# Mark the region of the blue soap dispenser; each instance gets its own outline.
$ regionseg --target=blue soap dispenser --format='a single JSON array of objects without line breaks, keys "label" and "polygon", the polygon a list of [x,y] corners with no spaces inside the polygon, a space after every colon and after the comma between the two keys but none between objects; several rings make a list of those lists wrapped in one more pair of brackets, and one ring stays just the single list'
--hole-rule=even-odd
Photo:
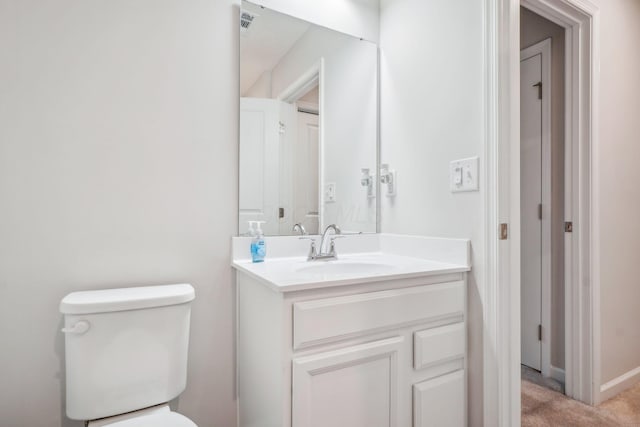
[{"label": "blue soap dispenser", "polygon": [[253,231],[253,237],[251,243],[251,249],[252,261],[255,263],[263,262],[266,255],[266,244],[261,226],[264,221],[253,221],[254,226]]}]

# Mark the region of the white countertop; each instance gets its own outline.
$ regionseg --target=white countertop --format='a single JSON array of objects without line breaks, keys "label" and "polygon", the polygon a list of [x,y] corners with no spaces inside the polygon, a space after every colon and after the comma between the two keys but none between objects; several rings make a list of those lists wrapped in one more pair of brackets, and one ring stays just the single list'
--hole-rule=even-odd
[{"label": "white countertop", "polygon": [[[336,261],[307,261],[305,257],[299,257],[267,259],[261,263],[254,263],[249,260],[234,261],[233,266],[238,270],[244,272],[267,285],[275,291],[282,292],[350,285],[388,280],[392,280],[470,271],[470,266],[445,263],[378,252],[378,253],[351,254]],[[326,273],[322,271],[324,265],[330,268],[336,264],[347,265],[351,264],[357,267],[352,271],[339,272],[331,271]],[[368,264],[372,267],[367,271]]]},{"label": "white countertop", "polygon": [[468,240],[378,234],[360,235],[337,241],[338,261],[307,261],[306,254],[309,245],[308,241],[300,241],[295,236],[267,237],[267,256],[264,262],[254,264],[248,257],[250,239],[243,237],[234,238],[232,251],[234,268],[256,279],[276,292],[286,292],[402,279],[470,271],[470,244]]}]

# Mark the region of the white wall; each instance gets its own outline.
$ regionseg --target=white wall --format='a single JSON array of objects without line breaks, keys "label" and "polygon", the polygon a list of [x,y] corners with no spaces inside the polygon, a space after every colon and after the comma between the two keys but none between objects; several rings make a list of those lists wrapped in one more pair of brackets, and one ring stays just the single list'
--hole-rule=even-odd
[{"label": "white wall", "polygon": [[378,42],[379,38],[379,8],[380,0],[324,0],[320,1],[314,0],[255,0],[253,2],[316,24],[371,41]]},{"label": "white wall", "polygon": [[564,59],[564,46],[565,40],[563,28],[521,6],[520,12],[521,26],[520,46],[522,50],[551,37],[551,175],[551,227],[552,231],[551,244],[551,268],[552,272],[551,287],[551,366],[563,369],[565,365],[564,318],[564,170]]},{"label": "white wall", "polygon": [[482,425],[482,334],[482,285],[484,253],[483,226],[483,199],[484,183],[480,182],[481,192],[451,194],[449,190],[449,161],[480,155],[480,177],[483,173],[484,103],[483,92],[484,85],[483,6],[479,1],[421,0],[382,0],[381,5],[380,39],[381,43],[381,160],[398,171],[398,195],[393,199],[383,198],[381,207],[382,231],[448,237],[470,238],[472,242],[473,269],[469,282],[469,404],[471,425]]},{"label": "white wall", "polygon": [[193,309],[188,386],[177,407],[200,425],[232,426],[235,421],[233,378],[233,297],[228,245],[237,221],[237,76],[237,12],[229,2],[190,1],[108,1],[65,0],[56,2],[36,1],[3,1],[0,10],[0,58],[0,143],[0,321],[2,381],[0,388],[0,424],[10,426],[83,425],[64,420],[64,350],[58,302],[65,294],[74,290],[181,282],[193,283],[197,296]]},{"label": "white wall", "polygon": [[[637,269],[640,250],[640,193],[640,170],[637,165],[640,154],[639,136],[640,132],[640,52],[637,45],[640,38],[640,2],[633,0],[593,0],[600,9],[600,44],[601,61],[600,68],[600,94],[599,170],[600,204],[597,208],[600,214],[601,264],[601,331],[602,383],[606,383],[640,366],[640,311],[638,307],[640,292]],[[640,375],[636,375],[635,381],[640,380]]]},{"label": "white wall", "polygon": [[267,98],[272,98],[271,87],[271,70],[263,72],[258,79],[242,96],[244,97]]},{"label": "white wall", "polygon": [[[58,303],[65,294],[74,290],[187,281],[195,285],[197,296],[193,309],[188,387],[176,407],[202,427],[235,425],[232,274],[229,265],[230,238],[237,228],[238,13],[235,1],[115,0],[104,2],[82,0],[38,1],[1,0],[0,5],[0,263],[0,376],[0,424],[15,427],[81,426],[64,418],[64,352]],[[369,4],[343,1],[354,14],[336,17],[337,24],[376,35],[377,18]],[[316,3],[279,0],[272,3],[311,13]],[[360,6],[371,12],[364,19],[357,11]]]},{"label": "white wall", "polygon": [[376,167],[377,148],[378,86],[378,49],[375,44],[316,26],[309,29],[280,61],[272,71],[272,95],[277,96],[317,63],[320,58],[324,58],[324,76],[322,88],[324,95],[323,147],[324,151],[323,183],[336,183],[336,202],[325,203],[323,217],[324,225],[335,223],[347,231],[376,232],[376,200],[366,196],[366,189],[360,184],[361,168],[369,168],[374,174]]}]

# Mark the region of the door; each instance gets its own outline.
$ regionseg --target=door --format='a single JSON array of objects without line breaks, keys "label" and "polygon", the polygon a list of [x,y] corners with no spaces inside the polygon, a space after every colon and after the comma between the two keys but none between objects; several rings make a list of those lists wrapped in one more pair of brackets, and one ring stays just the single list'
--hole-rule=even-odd
[{"label": "door", "polygon": [[294,209],[294,223],[302,223],[309,234],[318,234],[319,220],[319,138],[318,115],[305,112],[298,112],[298,138],[295,149]]},{"label": "door", "polygon": [[318,114],[299,111],[296,103],[292,104],[280,102],[280,134],[279,201],[279,219],[280,235],[291,235],[293,225],[300,222],[309,234],[318,234],[319,216],[318,208],[319,202],[318,186],[319,182],[319,137]]},{"label": "door", "polygon": [[550,181],[550,63],[550,40],[546,40],[522,51],[520,88],[521,104],[521,203],[521,355],[523,364],[548,375],[550,352],[550,252],[550,214],[551,210]]},{"label": "door", "polygon": [[279,140],[280,136],[279,119],[280,101],[270,99],[254,98],[240,98],[240,109],[239,186],[239,233],[246,233],[248,226],[247,221],[252,220],[266,221],[261,228],[266,235],[277,235],[279,230],[278,217],[279,211]]},{"label": "door", "polygon": [[539,329],[541,325],[541,222],[539,211],[542,202],[541,187],[542,174],[541,167],[541,124],[542,120],[541,101],[538,97],[538,89],[535,85],[541,82],[541,55],[536,55],[521,62],[521,246],[521,344],[522,364],[541,371],[541,344],[539,338]]},{"label": "door", "polygon": [[395,427],[399,426],[398,417],[399,373],[400,369],[399,356],[404,340],[403,336],[382,340],[310,356],[293,359],[292,427]]},{"label": "door", "polygon": [[459,370],[413,385],[413,407],[414,427],[433,427],[437,426],[456,427],[463,427],[466,425],[465,398],[465,379],[463,370]]}]

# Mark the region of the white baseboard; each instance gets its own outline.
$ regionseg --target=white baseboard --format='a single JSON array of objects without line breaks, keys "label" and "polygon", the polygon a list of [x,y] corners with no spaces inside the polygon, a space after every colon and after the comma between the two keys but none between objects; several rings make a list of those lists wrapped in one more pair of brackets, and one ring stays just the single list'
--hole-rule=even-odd
[{"label": "white baseboard", "polygon": [[613,397],[619,393],[629,388],[639,382],[640,382],[640,367],[637,367],[607,382],[600,387],[600,401],[603,402]]},{"label": "white baseboard", "polygon": [[565,370],[551,365],[550,368],[550,377],[563,384],[565,384]]}]

